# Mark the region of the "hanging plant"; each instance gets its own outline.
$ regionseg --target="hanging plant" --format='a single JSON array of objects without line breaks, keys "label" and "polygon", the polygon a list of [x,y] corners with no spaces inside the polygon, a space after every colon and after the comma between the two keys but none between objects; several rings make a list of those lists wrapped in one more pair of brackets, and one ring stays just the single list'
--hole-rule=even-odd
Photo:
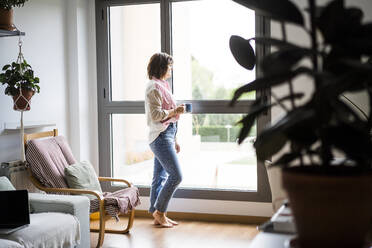
[{"label": "hanging plant", "polygon": [[29,1],[27,0],[0,0],[0,29],[3,29],[13,31],[15,28],[13,22],[13,7],[23,7],[25,2]]},{"label": "hanging plant", "polygon": [[24,60],[21,62],[14,62],[10,64],[5,65],[2,69],[4,72],[0,74],[0,83],[6,86],[5,90],[5,94],[12,96],[15,103],[13,108],[16,110],[30,110],[30,106],[29,102],[32,96],[36,93],[40,92],[39,82],[39,78],[34,76],[34,72],[29,64]]}]

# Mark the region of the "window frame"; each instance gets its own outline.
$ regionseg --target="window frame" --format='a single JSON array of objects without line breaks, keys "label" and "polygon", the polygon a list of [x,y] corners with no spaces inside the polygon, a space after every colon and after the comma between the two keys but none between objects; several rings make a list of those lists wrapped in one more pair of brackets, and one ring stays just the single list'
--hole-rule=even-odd
[{"label": "window frame", "polygon": [[[198,1],[203,1],[201,0],[96,0],[96,26],[97,48],[97,85],[98,119],[99,159],[99,175],[104,176],[111,177],[113,173],[112,154],[112,133],[111,114],[145,114],[144,101],[111,101],[111,72],[110,55],[109,8],[115,6],[134,5],[156,3],[160,3],[161,19],[161,51],[172,54],[172,45],[171,4],[175,2]],[[230,190],[212,189],[199,189],[179,188],[174,195],[175,198],[184,198],[259,202],[272,202],[271,193],[266,168],[261,161],[257,161],[257,191]],[[234,108],[230,108],[226,105],[230,100],[186,100],[178,99],[183,102],[189,102],[193,104],[193,113],[198,114],[221,114],[246,113],[253,102],[252,100],[240,100]],[[256,14],[256,36],[270,36],[270,20]],[[271,112],[269,111],[257,119],[257,133],[261,132],[263,128],[266,124],[271,122]],[[269,51],[270,47],[256,44],[256,52],[258,59]],[[104,191],[117,191],[119,187],[110,183],[104,183],[102,187]],[[263,97],[270,102],[270,90],[256,92],[256,97]],[[141,196],[149,196],[150,191],[150,187],[139,187]],[[256,73],[257,78],[261,73],[257,66]]]}]

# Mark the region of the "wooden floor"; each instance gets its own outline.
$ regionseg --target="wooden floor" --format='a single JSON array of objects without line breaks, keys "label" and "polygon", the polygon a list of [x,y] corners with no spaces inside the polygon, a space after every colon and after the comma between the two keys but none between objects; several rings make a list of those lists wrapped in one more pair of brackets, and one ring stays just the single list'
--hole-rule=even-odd
[{"label": "wooden floor", "polygon": [[[249,244],[258,232],[255,225],[220,223],[189,221],[179,221],[180,225],[173,228],[159,228],[153,225],[151,219],[145,218],[135,218],[133,226],[129,234],[124,235],[116,234],[105,234],[105,238],[103,248],[117,248],[115,247],[135,248],[219,248],[248,247]],[[96,247],[98,237],[98,233],[91,233],[91,247]],[[109,223],[116,227],[115,221]],[[124,217],[121,221],[125,221]]]}]

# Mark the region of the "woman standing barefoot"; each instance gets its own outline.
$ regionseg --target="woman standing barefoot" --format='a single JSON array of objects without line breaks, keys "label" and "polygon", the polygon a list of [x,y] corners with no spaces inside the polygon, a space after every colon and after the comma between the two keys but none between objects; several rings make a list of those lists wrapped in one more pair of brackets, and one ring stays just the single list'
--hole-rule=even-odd
[{"label": "woman standing barefoot", "polygon": [[176,140],[177,124],[180,114],[185,113],[184,105],[177,106],[168,83],[166,80],[171,77],[173,61],[172,57],[165,53],[156,53],[150,59],[147,69],[148,76],[150,80],[146,89],[145,106],[147,121],[149,128],[149,139],[150,147],[155,156],[154,161],[154,170],[150,195],[150,205],[149,212],[153,214],[155,224],[159,224],[163,227],[172,227],[178,223],[168,218],[166,213],[169,202],[182,180],[182,176],[178,159],[176,154],[180,151],[180,147]]}]

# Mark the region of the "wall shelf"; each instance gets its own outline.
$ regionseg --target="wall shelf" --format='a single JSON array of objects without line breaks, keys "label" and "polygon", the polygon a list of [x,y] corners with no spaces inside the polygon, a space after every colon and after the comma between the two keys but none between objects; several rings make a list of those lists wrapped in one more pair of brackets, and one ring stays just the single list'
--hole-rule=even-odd
[{"label": "wall shelf", "polygon": [[[24,125],[24,129],[41,128],[52,126],[56,126],[56,124],[55,123],[39,122],[26,122]],[[21,123],[5,123],[4,130],[9,131],[19,130],[21,129],[20,124]]]},{"label": "wall shelf", "polygon": [[18,30],[12,31],[11,31],[0,29],[0,37],[4,37],[17,36],[25,36],[25,33]]}]

